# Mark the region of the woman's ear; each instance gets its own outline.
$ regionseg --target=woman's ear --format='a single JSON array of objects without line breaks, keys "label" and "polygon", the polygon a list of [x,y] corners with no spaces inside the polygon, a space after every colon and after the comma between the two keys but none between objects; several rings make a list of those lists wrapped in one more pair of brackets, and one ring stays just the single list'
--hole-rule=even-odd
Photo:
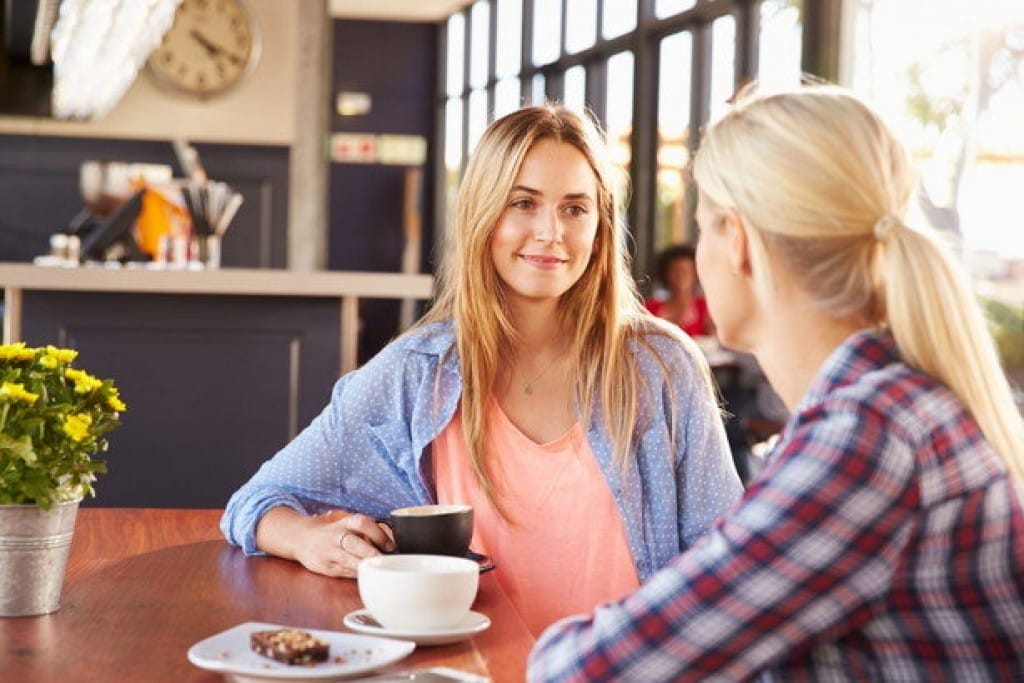
[{"label": "woman's ear", "polygon": [[725,212],[722,219],[725,225],[729,246],[728,252],[730,269],[733,276],[743,275],[748,276],[752,273],[747,227],[743,218],[735,209],[730,209]]}]

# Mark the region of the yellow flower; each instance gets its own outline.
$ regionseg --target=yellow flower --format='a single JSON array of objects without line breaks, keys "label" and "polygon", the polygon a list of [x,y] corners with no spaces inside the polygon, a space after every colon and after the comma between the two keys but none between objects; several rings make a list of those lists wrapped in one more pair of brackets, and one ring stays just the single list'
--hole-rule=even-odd
[{"label": "yellow flower", "polygon": [[77,357],[78,353],[77,351],[70,349],[64,349],[56,347],[52,345],[48,345],[45,347],[46,357],[52,358],[64,363],[70,363]]},{"label": "yellow flower", "polygon": [[56,358],[52,356],[48,355],[44,355],[40,357],[38,362],[43,368],[52,370],[60,366],[60,361]]},{"label": "yellow flower", "polygon": [[111,395],[107,400],[108,406],[112,409],[119,412],[124,412],[127,408],[126,404],[116,395]]},{"label": "yellow flower", "polygon": [[31,360],[35,358],[36,349],[31,348],[27,348],[24,342],[15,342],[17,343],[6,345],[0,345],[0,360]]},{"label": "yellow flower", "polygon": [[4,382],[0,388],[0,397],[7,398],[18,401],[22,401],[31,405],[38,399],[39,395],[25,390],[23,384]]},{"label": "yellow flower", "polygon": [[79,394],[87,394],[101,387],[103,382],[84,371],[68,368],[65,372],[65,377],[73,381],[75,385],[75,392]]},{"label": "yellow flower", "polygon": [[63,429],[73,440],[77,442],[81,441],[89,436],[89,428],[92,423],[91,415],[83,413],[66,416]]},{"label": "yellow flower", "polygon": [[16,343],[4,345],[0,345],[0,359],[7,360],[17,358],[26,347],[24,342],[16,342]]}]

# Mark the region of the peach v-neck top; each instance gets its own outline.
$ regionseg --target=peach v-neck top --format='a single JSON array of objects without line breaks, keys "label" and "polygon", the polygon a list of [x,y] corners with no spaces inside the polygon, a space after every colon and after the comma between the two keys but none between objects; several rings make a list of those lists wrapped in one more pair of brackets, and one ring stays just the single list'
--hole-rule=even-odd
[{"label": "peach v-neck top", "polygon": [[628,545],[624,525],[615,500],[579,423],[558,439],[546,444],[536,444],[515,426],[492,397],[488,404],[489,453],[495,454],[492,471],[511,522],[502,519],[488,501],[473,474],[462,435],[461,409],[432,444],[438,503],[468,503],[474,507],[473,549],[490,556],[496,567],[495,577],[535,637],[553,622],[570,615],[589,612],[599,604],[620,599],[640,585]]}]

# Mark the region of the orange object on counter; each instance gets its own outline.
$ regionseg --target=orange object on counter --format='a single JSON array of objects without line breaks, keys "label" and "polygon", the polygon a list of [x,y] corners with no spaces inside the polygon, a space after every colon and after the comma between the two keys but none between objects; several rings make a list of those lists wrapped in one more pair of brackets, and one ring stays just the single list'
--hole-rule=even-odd
[{"label": "orange object on counter", "polygon": [[137,223],[137,240],[141,250],[155,259],[159,257],[162,238],[166,236],[172,236],[180,232],[179,225],[188,218],[184,209],[169,199],[159,190],[147,187],[142,198],[142,204]]}]

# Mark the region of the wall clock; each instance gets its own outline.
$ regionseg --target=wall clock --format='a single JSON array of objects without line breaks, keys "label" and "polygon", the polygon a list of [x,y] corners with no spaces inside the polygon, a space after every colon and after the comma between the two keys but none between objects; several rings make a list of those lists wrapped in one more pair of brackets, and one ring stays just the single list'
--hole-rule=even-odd
[{"label": "wall clock", "polygon": [[161,45],[151,55],[148,62],[150,70],[156,75],[159,81],[182,92],[202,99],[222,93],[234,87],[250,73],[259,57],[259,39],[258,26],[243,0],[184,0],[177,10],[173,25],[165,35]]}]

